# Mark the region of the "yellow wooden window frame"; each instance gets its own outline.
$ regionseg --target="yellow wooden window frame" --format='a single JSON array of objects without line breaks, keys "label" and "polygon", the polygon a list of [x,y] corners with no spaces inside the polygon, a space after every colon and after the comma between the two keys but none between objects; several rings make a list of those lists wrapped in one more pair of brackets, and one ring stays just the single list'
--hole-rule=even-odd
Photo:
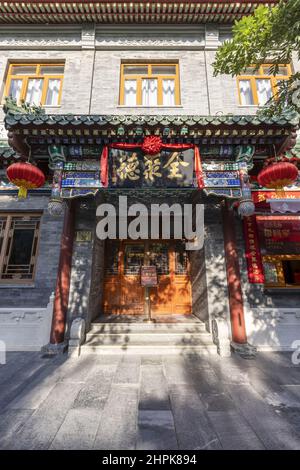
[{"label": "yellow wooden window frame", "polygon": [[[41,105],[45,106],[48,88],[49,80],[54,79],[60,79],[61,83],[59,95],[58,100],[58,104],[52,106],[59,106],[61,102],[64,74],[41,74],[41,67],[53,67],[57,66],[64,67],[65,64],[61,62],[58,63],[13,63],[9,64],[9,67],[5,86],[4,97],[8,97],[10,91],[11,81],[14,79],[22,80],[22,85],[20,97],[20,101],[25,101],[28,87],[28,81],[31,79],[43,79],[43,84],[41,101]],[[17,75],[12,74],[13,67],[35,67],[35,73],[31,74]]]},{"label": "yellow wooden window frame", "polygon": [[277,273],[277,277],[278,281],[277,283],[265,283],[265,287],[269,287],[290,288],[299,289],[300,287],[297,285],[286,284],[284,276],[282,261],[287,260],[300,260],[300,255],[265,255],[262,258],[264,264],[266,262],[275,265]]},{"label": "yellow wooden window frame", "polygon": [[[175,106],[180,105],[180,93],[179,70],[179,62],[169,63],[157,62],[159,63],[122,63],[121,66],[120,84],[119,101],[119,105],[125,105],[125,80],[127,79],[136,80],[137,84],[137,99],[136,106],[143,106],[142,101],[142,79],[157,79],[157,96],[158,94],[157,106],[168,106],[163,104],[163,88],[162,86],[163,80],[170,79],[174,79],[175,83]],[[152,73],[152,66],[175,66],[175,75],[165,75]],[[125,66],[143,67],[147,67],[147,74],[138,74],[136,75],[132,74],[128,75],[124,72]]]},{"label": "yellow wooden window frame", "polygon": [[250,82],[251,90],[253,98],[253,106],[259,106],[258,93],[257,95],[256,79],[267,79],[271,81],[271,87],[273,95],[276,97],[277,91],[277,82],[280,81],[289,79],[292,73],[291,66],[290,64],[280,64],[279,67],[287,67],[287,75],[282,75],[278,74],[275,76],[266,74],[263,69],[268,67],[272,67],[272,64],[262,64],[257,70],[255,75],[239,75],[237,78],[237,86],[238,90],[239,104],[243,106],[252,106],[248,105],[242,103],[241,95],[240,90],[240,80],[249,80]]},{"label": "yellow wooden window frame", "polygon": [[[2,241],[0,253],[0,284],[25,284],[32,283],[35,277],[38,253],[39,249],[40,231],[40,226],[42,214],[40,213],[0,213],[0,219],[5,219],[6,223],[4,229],[0,226],[1,231],[0,233],[0,237]],[[35,234],[31,250],[31,260],[30,264],[33,264],[33,270],[31,278],[25,279],[21,279],[17,278],[8,279],[2,278],[4,265],[5,265],[5,260],[10,257],[12,246],[13,234],[14,230],[12,226],[13,218],[15,217],[22,218],[27,220],[33,218],[39,218],[39,228],[35,228]],[[33,256],[33,251],[35,240],[37,241],[35,253]]]}]

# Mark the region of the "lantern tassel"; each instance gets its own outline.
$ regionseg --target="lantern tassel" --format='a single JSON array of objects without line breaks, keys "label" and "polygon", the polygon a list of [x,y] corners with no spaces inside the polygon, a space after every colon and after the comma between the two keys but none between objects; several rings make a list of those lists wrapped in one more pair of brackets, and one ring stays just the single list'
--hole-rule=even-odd
[{"label": "lantern tassel", "polygon": [[27,198],[27,188],[22,186],[21,188],[20,186],[18,193],[18,197],[19,199],[23,198]]}]

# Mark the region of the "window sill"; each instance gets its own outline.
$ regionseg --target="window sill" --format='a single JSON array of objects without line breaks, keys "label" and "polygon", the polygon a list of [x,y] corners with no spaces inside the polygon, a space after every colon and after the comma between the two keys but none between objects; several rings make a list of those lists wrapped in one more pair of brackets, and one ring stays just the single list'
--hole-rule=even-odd
[{"label": "window sill", "polygon": [[122,105],[118,105],[117,108],[124,109],[122,108],[129,109],[137,109],[135,108],[142,109],[140,108],[149,109],[170,109],[179,108],[183,108],[183,106],[181,105],[168,106],[160,105],[152,106],[138,105],[132,106]]},{"label": "window sill", "polygon": [[35,284],[30,283],[26,284],[17,284],[1,283],[0,281],[0,289],[5,288],[16,289],[31,288],[35,288]]},{"label": "window sill", "polygon": [[264,107],[259,105],[253,104],[255,105],[238,105],[239,108],[262,108]]}]

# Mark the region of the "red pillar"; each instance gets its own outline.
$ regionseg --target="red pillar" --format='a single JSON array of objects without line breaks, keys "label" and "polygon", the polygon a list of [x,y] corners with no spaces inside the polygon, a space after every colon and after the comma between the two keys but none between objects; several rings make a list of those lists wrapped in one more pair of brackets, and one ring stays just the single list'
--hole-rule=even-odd
[{"label": "red pillar", "polygon": [[61,240],[60,253],[56,285],[54,303],[52,322],[50,337],[50,344],[58,344],[64,341],[69,295],[71,272],[72,257],[74,233],[75,221],[75,201],[72,199],[66,207],[64,219],[63,231]]},{"label": "red pillar", "polygon": [[243,298],[241,284],[241,280],[238,256],[236,245],[236,241],[234,223],[234,218],[233,211],[229,209],[229,204],[227,200],[222,207],[225,256],[227,277],[229,298],[230,314],[231,318],[232,338],[233,342],[241,344],[247,343],[244,313]]}]

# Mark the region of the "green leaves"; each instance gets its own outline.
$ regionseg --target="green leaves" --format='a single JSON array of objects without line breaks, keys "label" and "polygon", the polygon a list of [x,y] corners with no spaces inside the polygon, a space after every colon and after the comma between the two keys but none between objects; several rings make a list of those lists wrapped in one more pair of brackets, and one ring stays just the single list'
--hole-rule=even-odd
[{"label": "green leaves", "polygon": [[[277,74],[279,64],[290,63],[294,52],[300,61],[300,0],[283,0],[275,7],[259,6],[252,15],[243,17],[240,21],[236,21],[233,27],[233,39],[225,42],[217,51],[214,64],[214,75],[223,74],[238,75],[244,71],[248,66],[253,65],[259,66],[265,63],[272,63],[274,64],[271,70],[272,74]],[[297,108],[291,97],[291,93],[296,91],[284,85],[278,94],[276,103],[272,108],[274,112],[288,103],[292,107]],[[299,81],[299,75],[294,79],[292,75],[290,85]],[[300,113],[300,106],[298,110]]]}]

